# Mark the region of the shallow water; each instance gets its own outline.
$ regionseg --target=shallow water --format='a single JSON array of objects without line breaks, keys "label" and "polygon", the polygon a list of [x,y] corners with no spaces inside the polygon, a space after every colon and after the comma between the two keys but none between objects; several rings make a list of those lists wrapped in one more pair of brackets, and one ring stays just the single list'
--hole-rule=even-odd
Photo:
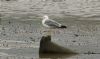
[{"label": "shallow water", "polygon": [[[23,59],[20,57],[26,58],[30,58],[28,59],[35,58],[39,58],[37,59],[42,58],[52,58],[50,59],[59,58],[67,58],[71,56],[78,55],[76,54],[58,54],[54,53],[56,54],[52,53],[54,54],[50,53],[51,54],[47,53],[39,53],[39,52],[38,48],[23,48],[17,49],[19,48],[15,48],[11,49],[7,49],[9,50],[4,49],[0,49],[0,52],[2,52],[0,56],[4,57],[3,56],[10,58],[11,57],[13,57],[13,59],[16,59],[19,57],[21,59]],[[15,57],[16,57],[17,58],[15,58]]]},{"label": "shallow water", "polygon": [[[37,46],[39,46],[39,42],[42,36],[43,36],[44,31],[47,30],[47,29],[42,26],[41,23],[41,19],[36,18],[34,21],[34,19],[32,20],[26,20],[24,21],[20,19],[23,19],[23,15],[22,14],[22,18],[16,19],[15,18],[16,16],[11,18],[9,17],[3,17],[1,21],[1,33],[2,33],[1,35],[0,33],[1,37],[1,41],[4,40],[5,40],[4,43],[7,39],[8,41],[11,40],[26,42],[24,43],[27,45],[29,44],[30,45],[32,41],[33,46]],[[95,56],[99,57],[98,54],[93,55],[93,56],[86,54],[87,55],[83,54],[84,55],[78,54],[80,55],[76,54],[39,54],[39,53],[38,49],[40,48],[25,47],[27,48],[17,48],[16,46],[19,46],[15,43],[13,42],[10,43],[14,43],[15,45],[15,46],[14,48],[10,47],[12,49],[9,49],[0,49],[0,50],[2,58],[2,59],[6,58],[4,59],[8,58],[11,59],[9,58],[18,59],[23,59],[27,58],[25,59],[44,58],[49,58],[54,59],[65,58],[63,59],[69,58],[69,59],[71,58],[76,59],[74,58],[78,59],[76,58],[82,58],[84,59],[86,57],[88,58],[86,59],[94,57],[95,58],[96,58]],[[84,31],[87,31],[91,32],[92,30],[90,31],[90,30],[93,26],[98,25],[98,26],[100,25],[100,21],[98,20],[89,20],[93,18],[89,17],[91,18],[86,18],[70,17],[68,17],[63,18],[55,18],[53,19],[68,26],[68,29],[64,31],[67,31],[67,32],[70,31],[76,32],[77,27],[79,26],[80,29]],[[90,28],[89,29],[89,30],[86,29],[91,25],[94,25]],[[62,37],[58,37],[60,34],[56,37],[52,37],[55,38],[59,38],[59,39]],[[83,29],[83,27],[81,27],[82,25],[86,27],[88,27]],[[72,42],[67,42],[67,44],[74,43]],[[34,45],[34,42],[38,42],[36,45]],[[61,43],[64,41],[60,41],[57,43]],[[7,43],[8,45],[8,48],[9,48],[9,46],[11,44]],[[56,34],[56,31],[54,35],[56,36],[57,32]],[[88,20],[83,20],[83,19],[87,19]],[[22,47],[23,45],[21,46],[20,44],[19,47],[20,46]],[[58,29],[57,29],[57,30],[62,31]],[[4,32],[6,35],[3,34]],[[88,46],[89,45],[85,46],[88,47]],[[67,38],[62,38],[65,39]],[[7,57],[2,57],[5,56]],[[83,50],[85,50],[84,48]],[[94,28],[95,30],[95,27]],[[62,30],[63,31],[65,30]]]},{"label": "shallow water", "polygon": [[[74,47],[78,51],[82,50],[82,52],[81,53],[85,52],[88,50],[89,47],[91,51],[93,51],[97,53],[100,53],[100,52],[98,52],[100,48],[98,43],[100,43],[99,40],[100,36],[99,34],[100,22],[100,1],[98,0],[74,0],[76,1],[70,0],[63,0],[67,2],[61,2],[54,0],[50,0],[52,2],[49,2],[49,0],[44,0],[47,2],[40,2],[40,0],[28,1],[28,0],[23,2],[23,0],[15,1],[6,2],[8,1],[2,1],[0,0],[0,16],[1,20],[0,27],[0,37],[1,41],[0,42],[1,48],[4,48],[4,49],[1,49],[0,50],[0,59],[27,59],[42,58],[61,59],[59,58],[68,59],[99,59],[100,57],[100,55],[98,54],[82,54],[77,55],[69,54],[40,54],[39,55],[38,48],[32,48],[36,46],[38,46],[39,47],[39,42],[41,38],[44,34],[44,31],[48,30],[46,29],[41,25],[42,15],[47,14],[51,17],[50,18],[55,20],[69,27],[68,28],[67,30],[58,30],[58,32],[56,31],[54,35],[57,37],[52,37],[55,38],[55,43],[57,39],[60,42],[57,42],[63,45],[61,46],[66,46],[66,44],[73,44],[72,46],[72,50]],[[77,49],[76,47],[78,46],[73,46],[75,45],[75,41],[71,42],[70,41],[66,43],[66,37],[63,37],[64,40],[59,40],[62,39],[63,38],[59,36],[64,36],[66,33],[65,32],[65,31],[69,33],[67,36],[70,37],[68,38],[69,40],[71,36],[72,41],[73,40],[75,40],[82,43],[82,42],[86,43],[85,48],[79,45]],[[80,35],[79,37],[87,39],[88,40],[80,40],[80,41],[72,34],[76,34],[76,33]],[[15,42],[7,42],[6,44],[6,40],[14,40]],[[17,41],[22,41],[21,43],[16,44],[16,40]],[[22,44],[23,40],[25,43],[25,45],[23,44]],[[85,42],[85,41],[89,41],[90,43]],[[29,44],[32,44],[31,47],[27,47],[31,45]],[[91,37],[95,39],[91,40]],[[34,42],[38,42],[38,43],[34,44]],[[10,45],[15,45],[13,46],[9,47]],[[78,33],[78,29],[80,29],[80,30]],[[95,41],[99,41],[98,42],[95,43]],[[60,34],[57,36],[56,35],[56,34]],[[3,43],[2,40],[5,40]],[[6,49],[5,48],[9,48],[11,49]],[[23,46],[24,45],[25,47],[24,49]],[[65,34],[62,35],[62,33],[63,33]],[[95,47],[93,46],[98,45]],[[67,47],[71,48],[70,46]],[[79,49],[79,47],[80,47],[82,48]],[[94,48],[91,49],[91,47],[92,47]],[[34,3],[35,1],[35,5]]]}]

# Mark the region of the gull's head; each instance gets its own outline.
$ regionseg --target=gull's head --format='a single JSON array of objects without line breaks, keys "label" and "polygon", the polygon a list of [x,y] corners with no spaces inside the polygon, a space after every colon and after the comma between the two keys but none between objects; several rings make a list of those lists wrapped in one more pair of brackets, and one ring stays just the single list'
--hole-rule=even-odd
[{"label": "gull's head", "polygon": [[44,14],[43,19],[49,19],[49,18],[46,14],[45,16]]}]

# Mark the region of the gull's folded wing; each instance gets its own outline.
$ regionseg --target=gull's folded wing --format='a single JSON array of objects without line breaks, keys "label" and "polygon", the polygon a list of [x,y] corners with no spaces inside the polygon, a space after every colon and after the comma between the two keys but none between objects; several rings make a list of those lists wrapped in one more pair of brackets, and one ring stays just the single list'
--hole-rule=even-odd
[{"label": "gull's folded wing", "polygon": [[61,25],[61,24],[53,20],[47,20],[46,19],[45,24],[51,27],[60,27]]}]

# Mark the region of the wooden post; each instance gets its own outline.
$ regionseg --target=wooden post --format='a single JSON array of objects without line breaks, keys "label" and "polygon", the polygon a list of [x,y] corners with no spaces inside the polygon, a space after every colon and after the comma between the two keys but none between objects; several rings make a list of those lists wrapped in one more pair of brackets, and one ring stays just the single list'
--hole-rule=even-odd
[{"label": "wooden post", "polygon": [[51,41],[51,35],[46,35],[48,36],[43,36],[41,39],[40,44],[39,53],[61,53],[59,54],[64,53],[70,54],[74,54],[76,53],[66,48],[60,46],[52,42]]}]

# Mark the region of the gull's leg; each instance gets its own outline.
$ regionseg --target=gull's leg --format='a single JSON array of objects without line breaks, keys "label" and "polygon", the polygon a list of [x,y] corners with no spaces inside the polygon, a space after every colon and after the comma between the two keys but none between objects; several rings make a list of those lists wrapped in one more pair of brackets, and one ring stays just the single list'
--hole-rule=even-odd
[{"label": "gull's leg", "polygon": [[54,34],[54,29],[48,29],[46,34],[48,35],[52,35],[53,32]]},{"label": "gull's leg", "polygon": [[52,32],[53,34],[55,30],[51,28],[50,28],[46,30],[44,34],[45,36],[50,35],[51,37],[52,34]]},{"label": "gull's leg", "polygon": [[47,35],[51,35],[52,29],[48,29]]},{"label": "gull's leg", "polygon": [[51,37],[51,31],[52,33],[51,29],[46,29],[44,32],[44,34],[45,36],[50,35]]},{"label": "gull's leg", "polygon": [[53,29],[49,29],[48,34],[49,35],[51,35],[55,33],[55,29],[51,28]]}]

